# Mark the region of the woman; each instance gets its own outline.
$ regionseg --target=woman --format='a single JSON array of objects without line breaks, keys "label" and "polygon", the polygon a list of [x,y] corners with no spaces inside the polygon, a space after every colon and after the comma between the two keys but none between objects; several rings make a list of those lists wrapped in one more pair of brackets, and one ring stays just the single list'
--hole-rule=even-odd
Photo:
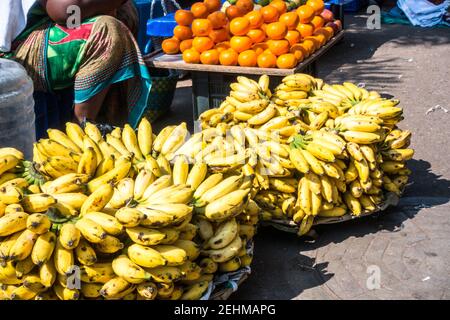
[{"label": "woman", "polygon": [[[123,123],[124,115],[128,114],[128,119],[134,126],[142,114],[146,105],[151,82],[149,74],[133,36],[132,31],[137,32],[137,13],[131,1],[125,0],[37,0],[28,12],[26,28],[12,42],[10,52],[2,54],[5,57],[12,58],[21,63],[27,70],[35,85],[35,91],[51,92],[74,87],[74,119],[81,123],[85,119],[98,120],[100,114],[104,116],[101,120],[114,124]],[[78,20],[82,25],[73,25]],[[125,96],[123,103],[119,100]],[[80,12],[80,17],[76,16]]]}]

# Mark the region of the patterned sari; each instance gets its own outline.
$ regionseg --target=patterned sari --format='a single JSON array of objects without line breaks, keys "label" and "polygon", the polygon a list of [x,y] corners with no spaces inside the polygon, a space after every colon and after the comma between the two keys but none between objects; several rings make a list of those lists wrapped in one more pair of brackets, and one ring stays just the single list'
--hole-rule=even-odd
[{"label": "patterned sari", "polygon": [[[126,108],[130,124],[135,126],[145,110],[151,86],[151,79],[147,68],[131,31],[124,23],[113,17],[104,15],[91,18],[84,20],[80,27],[72,29],[57,24],[50,20],[43,8],[37,4],[30,10],[27,28],[14,40],[12,52],[3,55],[8,58],[12,58],[21,63],[27,70],[34,83],[36,91],[50,92],[74,87],[74,103],[84,103],[106,88],[110,88],[111,94],[117,97],[126,96],[123,100],[124,105],[117,105],[117,99],[105,99],[104,107],[102,112],[111,118],[111,114],[121,114],[115,110],[107,110],[113,108]],[[133,30],[137,25],[137,14],[130,2],[119,9],[117,16],[123,19]]]}]

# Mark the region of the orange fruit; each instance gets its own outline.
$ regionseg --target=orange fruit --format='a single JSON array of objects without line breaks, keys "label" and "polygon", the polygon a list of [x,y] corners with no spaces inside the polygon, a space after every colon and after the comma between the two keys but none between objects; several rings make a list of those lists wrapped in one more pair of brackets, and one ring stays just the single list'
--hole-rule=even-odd
[{"label": "orange fruit", "polygon": [[266,32],[266,29],[268,24],[264,23],[263,23],[260,28],[262,30],[265,32]]},{"label": "orange fruit", "polygon": [[246,50],[242,52],[241,52],[238,57],[238,64],[243,67],[255,67],[257,64],[257,55],[255,51],[251,50]]},{"label": "orange fruit", "polygon": [[195,2],[191,7],[191,11],[195,19],[203,18],[206,18],[208,15],[209,14],[207,6],[202,2]]},{"label": "orange fruit", "polygon": [[217,65],[219,62],[219,52],[215,49],[210,49],[212,50],[207,50],[201,53],[200,56],[200,60],[202,64],[204,64]]},{"label": "orange fruit", "polygon": [[212,25],[209,19],[195,19],[192,24],[192,32],[194,36],[208,36],[212,29]]},{"label": "orange fruit", "polygon": [[219,61],[221,65],[230,66],[236,66],[238,63],[238,53],[232,49],[228,49],[221,51],[219,57]]},{"label": "orange fruit", "polygon": [[249,20],[250,26],[253,30],[254,29],[260,28],[264,21],[263,17],[260,11],[252,11],[248,13],[244,16]]},{"label": "orange fruit", "polygon": [[297,63],[297,61],[294,54],[290,53],[280,55],[277,59],[277,67],[281,69],[290,69],[295,67]]},{"label": "orange fruit", "polygon": [[209,37],[215,42],[213,43],[218,43],[223,42],[229,40],[229,36],[230,37],[228,32],[227,29],[223,28],[219,29],[213,30],[209,33]]},{"label": "orange fruit", "polygon": [[308,54],[308,56],[314,53],[316,49],[315,48],[315,43],[312,41],[308,39],[304,40],[299,44],[306,50]]},{"label": "orange fruit", "polygon": [[230,31],[233,35],[242,36],[246,34],[247,34],[250,29],[250,25],[249,20],[245,17],[238,17],[233,19],[230,23]]},{"label": "orange fruit", "polygon": [[267,23],[276,22],[278,19],[280,14],[279,13],[277,9],[273,6],[268,5],[270,6],[261,7],[260,11],[263,17],[265,23]]},{"label": "orange fruit", "polygon": [[251,39],[253,43],[259,43],[264,41],[266,37],[266,35],[264,31],[260,29],[251,29],[247,34],[247,36]]},{"label": "orange fruit", "polygon": [[194,49],[191,48],[184,51],[182,56],[183,60],[187,63],[199,63],[200,61],[200,53],[198,52]]},{"label": "orange fruit", "polygon": [[277,58],[273,53],[269,52],[265,52],[258,55],[257,61],[257,65],[261,68],[275,68],[276,66]]},{"label": "orange fruit", "polygon": [[304,38],[302,42],[304,43],[305,42],[312,42],[314,49],[314,51],[318,50],[321,46],[321,42],[313,36],[309,36],[309,37]]},{"label": "orange fruit", "polygon": [[230,47],[237,52],[240,53],[251,48],[252,44],[253,44],[251,39],[247,36],[233,36],[230,40]]},{"label": "orange fruit", "polygon": [[219,10],[220,10],[221,6],[221,1],[219,0],[204,0],[203,2],[207,8],[210,13],[215,12]]},{"label": "orange fruit", "polygon": [[296,44],[292,46],[290,50],[290,53],[293,53],[297,60],[299,62],[303,61],[309,54],[305,48],[300,44]]},{"label": "orange fruit", "polygon": [[274,55],[278,56],[289,52],[290,46],[289,42],[286,40],[270,40],[268,41],[267,42],[268,48]]},{"label": "orange fruit", "polygon": [[192,48],[192,45],[193,39],[187,39],[180,42],[180,50],[182,53],[186,50]]},{"label": "orange fruit", "polygon": [[208,37],[196,37],[193,39],[192,46],[196,51],[197,51],[201,53],[214,47],[214,42]]},{"label": "orange fruit", "polygon": [[292,46],[300,42],[302,37],[301,38],[301,34],[296,30],[289,30],[286,35],[285,38],[285,39],[289,41],[290,45]]},{"label": "orange fruit", "polygon": [[286,12],[287,11],[287,7],[286,3],[282,0],[275,0],[271,2],[270,1],[269,5],[276,8],[280,15]]},{"label": "orange fruit", "polygon": [[325,5],[323,0],[308,0],[306,3],[306,4],[314,9],[316,15],[320,15],[325,8]]},{"label": "orange fruit", "polygon": [[229,41],[226,41],[216,44],[214,48],[218,50],[219,52],[219,53],[230,48],[230,44]]},{"label": "orange fruit", "polygon": [[175,54],[179,52],[180,46],[180,42],[177,38],[171,37],[173,38],[165,39],[162,43],[162,47],[163,51],[167,54]]},{"label": "orange fruit", "polygon": [[225,12],[229,20],[231,20],[238,17],[242,17],[245,13],[239,8],[235,5],[230,5],[232,6],[227,7]]},{"label": "orange fruit", "polygon": [[311,23],[315,28],[316,29],[323,27],[325,24],[325,20],[320,16],[319,15],[315,16],[312,20]]},{"label": "orange fruit", "polygon": [[214,12],[208,15],[207,19],[210,21],[213,29],[219,29],[223,27],[228,23],[228,19],[225,13],[224,13],[220,11],[216,11],[218,12]]},{"label": "orange fruit", "polygon": [[175,27],[173,31],[175,37],[181,41],[184,40],[190,39],[194,36],[193,35],[191,28],[187,26],[183,26],[179,25]]},{"label": "orange fruit", "polygon": [[312,37],[318,41],[320,45],[320,47],[321,47],[326,44],[327,40],[326,36],[322,34],[318,33],[320,34],[313,35]]},{"label": "orange fruit", "polygon": [[278,40],[282,39],[286,36],[287,32],[287,28],[285,24],[281,22],[275,22],[268,24],[265,31],[269,39]]},{"label": "orange fruit", "polygon": [[253,0],[238,0],[235,5],[240,9],[241,9],[242,12],[247,13],[252,11],[254,7],[254,5]]},{"label": "orange fruit", "polygon": [[333,35],[333,31],[331,27],[322,27],[324,28],[320,28],[314,31],[313,35],[316,36],[320,34],[324,36],[327,42]]},{"label": "orange fruit", "polygon": [[290,30],[294,30],[297,26],[299,22],[299,18],[296,12],[286,12],[288,13],[284,13],[280,16],[279,21],[285,24],[289,31]]},{"label": "orange fruit", "polygon": [[315,12],[313,8],[309,6],[305,5],[301,5],[303,6],[298,7],[296,11],[299,17],[300,24],[301,23],[307,23],[311,22],[315,15]]},{"label": "orange fruit", "polygon": [[186,26],[190,26],[194,18],[194,16],[192,12],[187,10],[177,10],[175,13],[174,18],[178,25]]},{"label": "orange fruit", "polygon": [[299,31],[302,37],[307,37],[312,35],[314,31],[314,26],[311,24],[310,23],[306,24],[301,23],[297,26],[296,30]]},{"label": "orange fruit", "polygon": [[255,51],[258,56],[264,52],[268,47],[267,43],[256,43],[250,48]]}]

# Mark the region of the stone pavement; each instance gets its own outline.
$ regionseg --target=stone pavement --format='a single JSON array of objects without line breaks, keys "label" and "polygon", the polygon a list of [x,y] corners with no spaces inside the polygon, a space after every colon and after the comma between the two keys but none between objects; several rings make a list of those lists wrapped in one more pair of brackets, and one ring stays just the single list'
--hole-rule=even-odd
[{"label": "stone pavement", "polygon": [[[450,28],[427,29],[401,25],[382,25],[382,29],[373,31],[365,29],[366,17],[362,15],[346,16],[347,32],[343,41],[322,58],[319,63],[319,76],[329,82],[352,81],[358,83],[365,83],[367,88],[394,96],[402,101],[405,119],[400,126],[413,131],[412,147],[416,150],[415,158],[408,163],[413,172],[411,183],[399,205],[379,215],[336,225],[321,226],[317,228],[318,238],[313,242],[268,227],[261,228],[255,240],[255,253],[252,275],[230,299],[450,299],[450,146],[450,127],[448,123],[450,114],[440,109],[427,114],[428,109],[439,105],[450,111]],[[192,119],[190,80],[179,83],[171,113],[159,121],[157,127]],[[366,282],[373,286],[378,278],[380,282],[380,289],[369,290]]]}]

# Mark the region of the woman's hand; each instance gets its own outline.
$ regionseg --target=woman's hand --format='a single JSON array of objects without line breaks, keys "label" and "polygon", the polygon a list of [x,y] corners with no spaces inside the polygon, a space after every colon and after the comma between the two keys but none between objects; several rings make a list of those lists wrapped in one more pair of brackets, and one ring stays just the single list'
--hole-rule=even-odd
[{"label": "woman's hand", "polygon": [[81,20],[98,15],[115,15],[117,9],[129,0],[39,0],[40,4],[44,8],[51,19],[59,24],[65,25],[68,19],[73,13],[69,11],[67,12],[69,7],[74,5],[80,7],[81,16]]}]

